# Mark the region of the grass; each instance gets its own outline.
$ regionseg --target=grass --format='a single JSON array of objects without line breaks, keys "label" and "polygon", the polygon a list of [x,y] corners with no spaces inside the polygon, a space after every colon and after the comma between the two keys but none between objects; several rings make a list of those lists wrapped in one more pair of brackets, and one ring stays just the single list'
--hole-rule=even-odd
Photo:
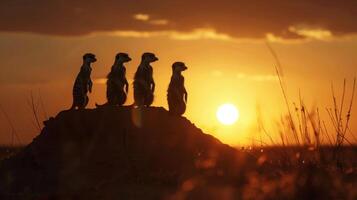
[{"label": "grass", "polygon": [[39,91],[39,96],[37,100],[37,102],[34,98],[32,91],[31,90],[29,101],[28,99],[28,104],[30,108],[31,112],[33,116],[33,123],[36,128],[40,133],[43,127],[40,122],[41,120],[39,116],[40,110],[40,108],[42,108],[43,114],[43,119],[47,119],[48,118],[46,110],[41,96],[41,94]]},{"label": "grass", "polygon": [[[356,84],[356,78],[354,78],[351,88],[352,88],[351,94],[346,94],[348,82],[344,80],[340,95],[337,95],[333,84],[331,84],[332,102],[332,106],[324,109],[328,116],[328,121],[321,119],[321,108],[315,107],[308,109],[299,90],[299,95],[298,104],[289,100],[286,83],[283,74],[283,67],[275,50],[267,42],[267,48],[274,58],[276,63],[275,68],[287,113],[283,115],[277,123],[279,136],[279,140],[274,138],[265,128],[261,115],[261,111],[257,107],[257,123],[260,137],[258,141],[261,143],[261,147],[257,148],[252,152],[259,152],[262,148],[267,149],[269,145],[281,147],[277,148],[270,148],[280,156],[276,156],[278,160],[284,161],[286,165],[299,164],[302,162],[296,162],[295,155],[304,156],[305,162],[314,163],[320,166],[324,165],[329,166],[333,165],[339,167],[342,171],[344,166],[350,166],[345,159],[349,157],[344,154],[346,148],[341,148],[344,146],[349,146],[353,149],[357,141],[349,127],[354,99]],[[345,135],[350,134],[354,141],[350,141]],[[262,134],[268,138],[268,141],[262,141]],[[328,127],[328,125],[334,128],[331,131]],[[308,155],[310,152],[313,156]],[[306,151],[303,155],[300,154]]]},{"label": "grass", "polygon": [[0,109],[8,123],[11,129],[11,146],[14,146],[16,141],[17,141],[17,144],[20,145],[22,144],[19,135],[16,130],[13,124],[11,119],[8,114],[2,106],[0,104]]},{"label": "grass", "polygon": [[[351,94],[346,94],[348,83],[346,79],[344,80],[340,94],[337,93],[334,84],[331,84],[332,102],[332,106],[322,109],[318,107],[308,108],[303,99],[300,90],[297,104],[291,101],[288,96],[287,88],[283,73],[283,68],[277,54],[268,42],[267,44],[268,49],[274,58],[276,63],[274,67],[277,75],[287,113],[282,115],[277,124],[279,128],[279,140],[275,139],[264,127],[260,109],[257,107],[257,122],[261,146],[245,149],[244,151],[254,156],[257,160],[258,168],[254,169],[255,173],[248,175],[248,184],[244,186],[248,192],[248,199],[357,199],[356,185],[357,181],[357,164],[355,160],[357,156],[357,139],[350,128],[352,109],[355,95],[356,85],[356,77],[351,84]],[[321,118],[321,112],[326,112],[328,116],[327,121]],[[262,134],[268,138],[267,142],[262,141]],[[352,141],[346,138],[352,138]],[[348,133],[350,137],[346,137]]]}]

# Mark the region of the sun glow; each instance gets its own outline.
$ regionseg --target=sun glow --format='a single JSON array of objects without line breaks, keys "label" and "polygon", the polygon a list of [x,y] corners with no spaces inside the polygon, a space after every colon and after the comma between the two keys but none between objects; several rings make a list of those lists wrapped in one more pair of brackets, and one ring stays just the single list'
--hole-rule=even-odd
[{"label": "sun glow", "polygon": [[220,106],[219,107],[217,111],[216,116],[219,122],[225,125],[231,125],[235,123],[239,118],[239,112],[235,105],[227,103]]}]

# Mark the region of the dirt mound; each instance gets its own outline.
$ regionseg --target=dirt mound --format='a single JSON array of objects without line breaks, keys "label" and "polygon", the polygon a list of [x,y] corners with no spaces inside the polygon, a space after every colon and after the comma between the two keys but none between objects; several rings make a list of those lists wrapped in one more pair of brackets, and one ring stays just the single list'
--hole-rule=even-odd
[{"label": "dirt mound", "polygon": [[[210,135],[204,133],[184,117],[172,116],[166,109],[153,107],[142,109],[134,109],[130,107],[105,107],[91,110],[75,111],[63,111],[53,118],[45,122],[45,127],[37,138],[18,154],[2,162],[0,168],[0,193],[5,197],[51,198],[100,199],[181,199],[195,188],[198,192],[193,197],[199,198],[209,194],[204,188],[215,188],[214,191],[225,192],[243,181],[241,173],[245,170],[242,163],[247,163],[247,157],[233,148],[229,147]],[[215,198],[213,193],[208,196]]]}]

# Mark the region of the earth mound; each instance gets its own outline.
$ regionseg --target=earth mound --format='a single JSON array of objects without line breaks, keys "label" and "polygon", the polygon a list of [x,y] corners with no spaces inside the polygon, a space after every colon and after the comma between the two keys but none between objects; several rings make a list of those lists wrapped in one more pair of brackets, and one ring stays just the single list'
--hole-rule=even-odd
[{"label": "earth mound", "polygon": [[0,197],[24,197],[40,199],[56,198],[63,199],[183,199],[189,196],[194,199],[215,199],[224,195],[233,188],[238,192],[235,187],[245,181],[242,174],[246,165],[252,158],[221,142],[212,136],[204,133],[184,117],[170,115],[163,107],[153,107],[141,109],[129,107],[105,107],[80,111],[63,111],[54,118],[44,122],[45,126],[40,134],[26,147],[19,153],[1,163],[0,170]]}]

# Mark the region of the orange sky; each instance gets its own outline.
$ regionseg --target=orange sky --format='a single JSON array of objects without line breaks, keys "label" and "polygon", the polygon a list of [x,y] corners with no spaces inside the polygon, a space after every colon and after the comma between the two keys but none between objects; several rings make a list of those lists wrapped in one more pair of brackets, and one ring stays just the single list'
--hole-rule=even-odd
[{"label": "orange sky", "polygon": [[[260,12],[252,13],[247,12],[254,7],[248,4],[240,5],[247,9],[240,12],[232,12],[232,8],[240,7],[231,1],[225,0],[216,10],[210,1],[202,7],[202,16],[195,15],[191,8],[184,14],[175,15],[157,8],[149,10],[142,4],[131,6],[126,4],[127,10],[118,15],[112,10],[117,4],[102,6],[75,4],[69,9],[64,5],[58,8],[69,12],[62,19],[55,9],[47,18],[42,19],[40,14],[35,14],[18,4],[6,5],[8,10],[17,8],[31,14],[30,20],[24,16],[11,16],[10,12],[3,12],[0,21],[0,70],[0,104],[10,117],[20,137],[22,143],[29,143],[39,132],[33,124],[33,119],[28,102],[31,90],[37,100],[41,97],[44,109],[40,105],[39,112],[41,120],[45,115],[52,116],[71,105],[71,92],[73,81],[81,64],[81,56],[88,51],[97,54],[98,60],[93,66],[92,78],[95,82],[89,105],[92,109],[95,102],[101,103],[105,102],[105,86],[103,80],[111,66],[116,52],[127,52],[134,60],[127,64],[127,76],[130,82],[144,52],[149,51],[156,53],[160,60],[153,64],[154,76],[157,86],[154,105],[167,107],[166,98],[166,91],[171,75],[171,64],[175,61],[184,61],[190,68],[184,72],[189,99],[185,116],[203,130],[216,136],[225,142],[234,145],[248,145],[258,136],[256,122],[257,105],[259,105],[267,130],[278,140],[275,126],[281,115],[287,113],[274,67],[275,61],[265,45],[265,41],[269,41],[278,54],[283,66],[284,76],[288,89],[289,103],[298,102],[299,89],[308,107],[318,106],[324,119],[329,122],[325,108],[332,105],[330,85],[333,81],[337,91],[341,91],[344,77],[349,83],[346,97],[350,97],[352,80],[357,75],[357,35],[357,25],[355,21],[348,21],[349,17],[356,17],[356,11],[349,9],[356,4],[350,0],[343,5],[337,3],[320,3],[325,5],[310,3],[287,3],[283,1],[272,1],[271,10],[264,17]],[[229,101],[240,109],[241,118],[235,125],[227,127],[220,124],[216,119],[215,113],[218,106]],[[0,118],[0,144],[11,144],[11,129],[2,112]],[[357,102],[355,97],[350,129],[355,133],[357,129]],[[172,12],[185,9],[178,1],[172,5],[160,4],[156,1],[151,2],[164,8],[172,8]],[[284,18],[272,12],[282,8],[286,8],[283,14],[289,15]],[[303,17],[297,12],[292,12],[299,8],[308,13]],[[326,13],[333,12],[340,15],[332,20]],[[256,12],[267,7],[264,3],[258,3]],[[108,18],[118,18],[117,22],[105,23]],[[127,104],[133,103],[131,89]],[[187,3],[193,8],[201,5]],[[46,6],[53,8],[45,3],[35,9]],[[357,142],[349,135],[349,140]],[[325,6],[318,12],[319,6]],[[97,18],[92,19],[92,12]]]}]

